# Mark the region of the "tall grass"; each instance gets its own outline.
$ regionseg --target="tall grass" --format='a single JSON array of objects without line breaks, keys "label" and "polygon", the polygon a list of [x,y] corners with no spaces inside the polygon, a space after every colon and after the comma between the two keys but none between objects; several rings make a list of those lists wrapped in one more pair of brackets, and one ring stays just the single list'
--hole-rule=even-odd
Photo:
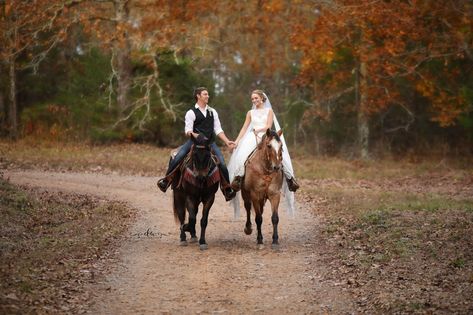
[{"label": "tall grass", "polygon": [[[10,142],[0,139],[0,163],[5,167],[42,168],[76,171],[98,170],[103,171],[113,171],[126,174],[140,174],[154,176],[163,173],[167,167],[171,148],[161,148],[148,144],[116,144],[96,146],[85,143],[74,143],[60,142],[31,139],[27,138],[17,142]],[[391,159],[365,161],[353,160],[345,160],[340,158],[316,157],[310,155],[295,153],[292,160],[297,178],[313,180],[326,179],[361,180],[375,180],[407,177],[408,176],[427,176],[438,174],[454,173],[457,178],[461,179],[472,174],[471,166],[463,161],[431,160],[426,160],[419,162],[402,161]],[[228,162],[230,153],[225,147],[221,146]]]},{"label": "tall grass", "polygon": [[104,146],[96,146],[84,143],[43,142],[39,143],[28,140],[25,140],[14,143],[10,142],[0,142],[0,151],[2,158],[1,162],[4,168],[18,167],[23,168],[35,168],[59,170],[78,171],[91,171],[114,172],[125,174],[138,174],[151,176],[155,176],[163,173],[167,166],[169,157],[170,149],[163,149],[151,145],[137,144],[116,144]]}]

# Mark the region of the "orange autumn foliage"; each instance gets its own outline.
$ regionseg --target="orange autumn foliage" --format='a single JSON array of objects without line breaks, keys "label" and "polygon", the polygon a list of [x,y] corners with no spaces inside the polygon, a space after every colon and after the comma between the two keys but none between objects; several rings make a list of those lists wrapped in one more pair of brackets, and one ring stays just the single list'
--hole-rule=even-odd
[{"label": "orange autumn foliage", "polygon": [[[325,3],[314,9],[316,13],[301,19],[296,25],[291,39],[296,49],[302,53],[300,75],[297,82],[303,86],[312,86],[318,93],[314,96],[319,99],[328,98],[349,86],[354,84],[354,74],[362,63],[366,66],[366,86],[360,88],[359,93],[365,97],[360,109],[367,113],[376,113],[396,104],[409,105],[401,93],[406,81],[421,95],[430,100],[432,119],[444,127],[452,124],[461,113],[468,110],[468,105],[460,93],[461,85],[449,82],[460,82],[461,64],[466,57],[472,59],[471,50],[473,39],[473,5],[471,1],[463,0],[446,3],[442,1],[400,1],[339,0]],[[433,68],[431,64],[439,61],[445,65],[441,71]]]}]

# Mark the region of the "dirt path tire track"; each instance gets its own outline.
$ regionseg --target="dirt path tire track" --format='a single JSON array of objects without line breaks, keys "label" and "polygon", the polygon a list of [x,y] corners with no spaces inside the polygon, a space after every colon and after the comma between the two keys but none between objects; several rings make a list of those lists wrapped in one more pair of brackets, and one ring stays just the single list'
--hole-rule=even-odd
[{"label": "dirt path tire track", "polygon": [[[218,314],[222,313],[229,314],[350,314],[355,308],[347,295],[332,283],[319,281],[328,268],[320,263],[320,251],[314,250],[320,235],[318,231],[318,218],[312,215],[301,204],[295,217],[289,219],[280,208],[280,251],[274,252],[270,247],[272,230],[269,203],[265,208],[263,232],[266,248],[257,250],[255,232],[247,237],[243,232],[245,217],[235,220],[231,209],[219,192],[211,211],[207,233],[208,251],[200,251],[197,244],[190,244],[186,247],[178,246],[179,232],[172,213],[171,192],[164,194],[157,191],[154,178],[149,177],[78,173],[63,173],[36,171],[6,171],[4,175],[13,183],[50,190],[58,190],[98,196],[111,200],[122,200],[138,210],[138,216],[118,253],[118,263],[113,267],[105,282],[92,287],[94,302],[89,312],[93,314]],[[146,231],[151,232],[144,238]]]}]

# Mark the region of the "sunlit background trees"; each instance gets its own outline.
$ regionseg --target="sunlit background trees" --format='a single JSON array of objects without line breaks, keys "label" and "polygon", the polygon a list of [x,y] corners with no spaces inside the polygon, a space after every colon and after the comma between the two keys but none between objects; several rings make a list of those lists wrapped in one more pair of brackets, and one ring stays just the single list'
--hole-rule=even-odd
[{"label": "sunlit background trees", "polygon": [[250,106],[249,93],[257,87],[266,91],[281,122],[290,146],[314,154],[340,154],[347,157],[367,157],[410,152],[434,152],[471,155],[473,144],[473,4],[468,0],[415,1],[321,0],[251,0],[245,1],[213,0],[136,1],[130,0],[52,0],[19,1],[7,0],[0,4],[1,47],[0,108],[1,135],[9,138],[32,137],[105,143],[116,141],[150,142],[162,146],[173,146],[183,141],[183,113],[193,104],[192,89],[198,86],[208,86],[212,97],[210,103],[218,109],[227,135],[235,138]]}]

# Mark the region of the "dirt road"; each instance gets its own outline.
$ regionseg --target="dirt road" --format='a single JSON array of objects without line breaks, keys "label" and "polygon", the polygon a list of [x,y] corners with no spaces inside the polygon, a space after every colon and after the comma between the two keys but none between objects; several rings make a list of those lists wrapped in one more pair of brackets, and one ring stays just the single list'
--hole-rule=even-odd
[{"label": "dirt road", "polygon": [[185,247],[179,246],[179,229],[174,220],[171,201],[171,192],[164,194],[156,190],[156,178],[84,173],[63,173],[32,171],[6,171],[5,176],[13,183],[46,189],[51,191],[58,190],[98,196],[108,199],[124,201],[138,210],[138,216],[124,242],[119,249],[117,263],[110,268],[110,272],[104,282],[91,287],[93,302],[89,313],[96,314],[264,314],[350,314],[355,309],[347,294],[335,284],[323,281],[323,274],[330,271],[320,260],[321,250],[317,245],[320,236],[318,218],[312,214],[301,203],[294,218],[288,218],[282,209],[279,227],[280,251],[271,251],[271,228],[269,203],[265,209],[263,232],[265,249],[257,249],[255,231],[250,237],[243,233],[245,218],[234,219],[232,209],[224,200],[220,192],[211,210],[207,234],[208,250],[200,251],[197,243]]}]

